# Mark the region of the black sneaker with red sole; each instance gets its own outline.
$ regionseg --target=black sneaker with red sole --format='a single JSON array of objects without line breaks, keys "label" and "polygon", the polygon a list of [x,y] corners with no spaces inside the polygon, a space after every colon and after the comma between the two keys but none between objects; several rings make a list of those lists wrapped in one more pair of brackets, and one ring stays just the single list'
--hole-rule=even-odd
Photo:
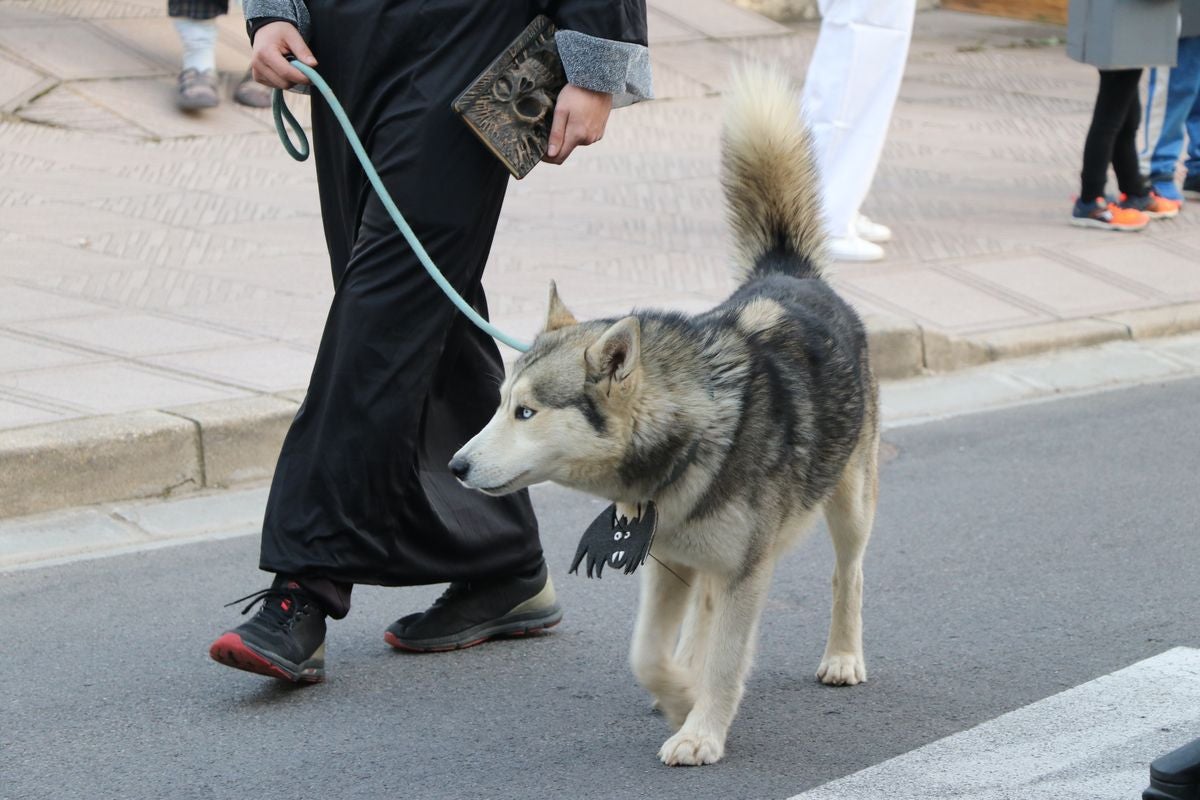
[{"label": "black sneaker with red sole", "polygon": [[394,648],[412,652],[441,652],[471,647],[493,639],[517,637],[541,632],[558,624],[564,614],[557,602],[553,585],[543,561],[537,572],[529,576],[493,580],[452,583],[427,611],[404,616],[387,628],[383,639]]},{"label": "black sneaker with red sole", "polygon": [[209,653],[212,659],[227,666],[296,683],[313,683],[323,681],[325,676],[324,645],[326,630],[325,614],[313,599],[294,581],[276,578],[271,587],[233,602],[251,601],[241,613],[246,614],[261,599],[262,605],[251,619],[234,629],[223,634],[210,646]]}]

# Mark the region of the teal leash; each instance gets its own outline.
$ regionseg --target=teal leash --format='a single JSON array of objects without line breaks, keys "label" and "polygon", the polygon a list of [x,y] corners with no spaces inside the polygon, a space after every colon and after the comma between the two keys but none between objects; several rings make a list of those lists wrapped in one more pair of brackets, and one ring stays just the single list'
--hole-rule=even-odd
[{"label": "teal leash", "polygon": [[[446,279],[430,257],[395,204],[366,153],[343,108],[330,87],[315,70],[299,61],[292,58],[291,65],[304,74],[322,95],[344,132],[365,173],[396,226],[408,243],[429,275],[460,311],[478,327],[493,338],[520,352],[529,351],[530,345],[505,334],[482,317],[469,305]],[[276,88],[273,93],[272,109],[276,130],[285,149],[291,157],[298,161],[305,161],[310,155],[309,141],[302,127],[285,103],[282,90]],[[285,128],[285,120],[299,141],[299,148],[295,145]]]}]

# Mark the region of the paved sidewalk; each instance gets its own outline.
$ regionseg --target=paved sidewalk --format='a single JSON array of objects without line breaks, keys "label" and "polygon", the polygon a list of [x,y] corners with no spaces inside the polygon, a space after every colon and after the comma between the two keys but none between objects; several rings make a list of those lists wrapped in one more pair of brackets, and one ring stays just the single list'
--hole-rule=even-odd
[{"label": "paved sidewalk", "polygon": [[[9,0],[0,6],[0,516],[262,477],[269,469],[281,434],[303,393],[330,297],[312,165],[291,162],[275,138],[268,113],[226,104],[200,116],[181,116],[172,105],[178,46],[160,0]],[[1200,213],[1192,210],[1137,237],[1082,231],[1065,225],[1095,84],[1095,71],[1066,60],[1061,45],[1043,45],[1062,30],[949,12],[922,13],[890,139],[867,212],[897,230],[887,263],[841,267],[836,283],[868,317],[881,371],[888,377],[943,370],[1036,350],[1174,332],[1200,326]],[[789,29],[717,0],[651,0],[651,36],[658,101],[617,111],[603,143],[512,185],[486,281],[497,324],[521,336],[532,336],[544,311],[546,284],[554,277],[567,303],[581,316],[616,313],[637,304],[703,309],[727,293],[726,240],[716,173],[720,94],[729,63],[748,57],[781,63],[801,79],[817,32],[813,25]],[[248,55],[239,18],[223,18],[218,57],[230,90]]]}]

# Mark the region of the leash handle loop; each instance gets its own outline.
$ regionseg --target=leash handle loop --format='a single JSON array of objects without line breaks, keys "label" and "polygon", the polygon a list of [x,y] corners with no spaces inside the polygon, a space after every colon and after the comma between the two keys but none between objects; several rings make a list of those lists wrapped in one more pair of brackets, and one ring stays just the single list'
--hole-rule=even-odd
[{"label": "leash handle loop", "polygon": [[[439,270],[395,204],[374,167],[344,110],[331,88],[314,69],[296,59],[291,59],[290,64],[304,74],[322,95],[344,132],[369,181],[375,190],[392,220],[404,237],[429,275],[458,309],[475,325],[498,341],[521,353],[527,351],[530,345],[506,334],[487,321],[466,302]],[[273,114],[277,132],[284,147],[292,158],[298,161],[306,161],[310,152],[309,139],[283,99],[283,91],[277,88],[273,92]],[[285,120],[300,141],[299,147],[293,144],[284,126]]]},{"label": "leash handle loop", "polygon": [[[272,113],[278,135],[287,153],[294,159],[301,162],[307,160],[310,154],[310,146],[308,138],[304,130],[283,99],[283,91],[277,88],[273,91],[272,104]],[[293,142],[286,130],[284,124],[285,119],[299,141],[298,148]]]}]

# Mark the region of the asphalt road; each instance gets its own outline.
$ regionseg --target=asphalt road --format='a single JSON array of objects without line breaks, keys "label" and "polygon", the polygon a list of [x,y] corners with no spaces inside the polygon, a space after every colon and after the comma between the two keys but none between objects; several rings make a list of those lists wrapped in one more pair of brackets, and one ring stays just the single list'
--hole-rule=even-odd
[{"label": "asphalt road", "polygon": [[697,769],[666,769],[654,754],[669,732],[625,666],[637,581],[614,573],[597,582],[565,574],[578,535],[601,504],[551,487],[536,492],[548,555],[568,616],[553,634],[444,655],[416,656],[393,653],[380,638],[389,621],[428,602],[438,590],[359,587],[352,616],[330,628],[327,684],[299,689],[216,665],[205,656],[208,641],[239,618],[222,604],[267,584],[256,568],[257,541],[244,537],[0,575],[0,798],[230,798],[234,797],[409,798],[785,798],[1178,645],[1200,645],[1200,601],[1195,572],[1200,556],[1200,380],[1191,379],[969,416],[890,431],[880,511],[866,566],[866,638],[870,683],[854,688],[826,688],[813,679],[826,634],[832,554],[821,530],[781,563],[765,615],[757,664],[721,764]]}]

